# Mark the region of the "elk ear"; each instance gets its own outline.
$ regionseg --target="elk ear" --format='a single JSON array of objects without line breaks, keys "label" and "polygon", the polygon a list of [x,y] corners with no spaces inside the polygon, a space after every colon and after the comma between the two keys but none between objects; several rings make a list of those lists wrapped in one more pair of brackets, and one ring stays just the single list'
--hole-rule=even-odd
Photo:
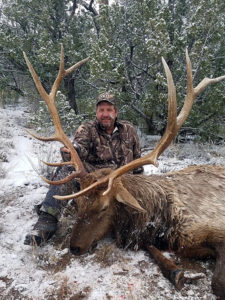
[{"label": "elk ear", "polygon": [[139,211],[139,212],[146,213],[146,210],[141,207],[137,201],[128,191],[123,185],[122,182],[117,180],[118,181],[114,183],[116,194],[115,192],[115,197],[117,201],[129,206]]}]

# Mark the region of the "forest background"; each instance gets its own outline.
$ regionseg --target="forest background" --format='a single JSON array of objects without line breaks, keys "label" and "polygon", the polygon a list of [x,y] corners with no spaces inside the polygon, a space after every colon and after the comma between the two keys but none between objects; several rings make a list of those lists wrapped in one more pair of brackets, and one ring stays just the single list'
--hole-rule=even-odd
[{"label": "forest background", "polygon": [[[132,121],[143,133],[160,135],[165,130],[167,111],[167,85],[160,57],[165,58],[172,72],[177,91],[178,111],[182,106],[186,92],[186,72],[185,51],[187,47],[192,63],[194,83],[195,87],[205,77],[217,77],[225,74],[225,0],[119,0],[115,1],[51,0],[1,0],[0,5],[0,106],[4,106],[25,98],[34,114],[29,121],[30,126],[35,126],[42,131],[51,128],[44,103],[36,91],[24,60],[22,52],[26,52],[46,90],[49,91],[58,72],[59,62],[60,44],[64,44],[66,68],[90,55],[90,61],[65,79],[57,95],[57,104],[64,127],[68,134],[73,134],[79,123],[93,118],[96,97],[100,92],[109,91],[115,93],[120,110],[120,117]],[[207,141],[219,142],[225,139],[225,82],[208,87],[197,99],[189,118],[180,132],[180,137],[194,135],[195,138]]]}]

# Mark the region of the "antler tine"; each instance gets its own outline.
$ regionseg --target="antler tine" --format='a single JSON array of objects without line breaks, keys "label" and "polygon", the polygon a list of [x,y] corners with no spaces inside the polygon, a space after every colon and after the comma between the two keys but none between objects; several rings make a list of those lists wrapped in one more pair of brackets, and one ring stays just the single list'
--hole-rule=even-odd
[{"label": "antler tine", "polygon": [[195,99],[197,95],[194,90],[193,83],[192,72],[192,68],[190,59],[188,54],[188,50],[186,48],[186,56],[187,74],[187,93],[184,104],[177,118],[177,122],[178,130],[179,130],[187,118],[191,110]]},{"label": "antler tine", "polygon": [[53,85],[50,95],[55,99],[57,91],[58,91],[59,86],[61,82],[64,78],[82,65],[89,60],[90,57],[88,57],[80,61],[72,66],[66,70],[65,71],[64,64],[64,48],[62,44],[61,45],[60,61],[60,65],[58,74],[56,79]]},{"label": "antler tine", "polygon": [[56,163],[50,163],[42,160],[40,161],[48,166],[53,166],[54,167],[58,166],[71,165],[71,161],[68,161]]},{"label": "antler tine", "polygon": [[[58,195],[54,195],[53,197],[58,200],[68,200],[79,197],[80,196],[85,194],[90,191],[94,188],[105,183],[109,181],[110,179],[109,175],[106,176],[100,180],[92,184],[86,188],[74,194],[63,196]],[[106,192],[103,193],[103,194],[104,195]]]},{"label": "antler tine", "polygon": [[71,161],[67,162],[53,164],[45,163],[53,166],[65,165],[69,164],[74,166],[76,171],[68,176],[61,180],[55,181],[51,181],[45,178],[43,178],[47,183],[56,185],[57,184],[61,184],[67,182],[76,177],[81,177],[86,175],[86,171],[71,141],[66,135],[63,130],[57,110],[55,103],[55,99],[57,91],[61,82],[66,76],[86,62],[89,58],[89,57],[75,64],[67,70],[64,69],[64,52],[63,45],[61,45],[60,63],[59,70],[58,74],[52,87],[50,94],[47,94],[41,83],[39,78],[29,60],[24,52],[23,52],[26,63],[32,76],[38,91],[42,97],[46,104],[51,115],[54,124],[55,132],[52,137],[41,137],[29,132],[32,136],[40,140],[45,141],[58,141],[65,145],[70,151],[71,157]]},{"label": "antler tine", "polygon": [[62,44],[61,44],[60,61],[58,74],[52,87],[51,91],[49,95],[51,97],[52,101],[54,101],[59,87],[62,81],[66,75],[64,65],[64,49]]},{"label": "antler tine", "polygon": [[183,124],[186,120],[192,108],[194,101],[199,94],[209,85],[215,83],[216,83],[224,79],[225,79],[225,76],[221,76],[216,78],[209,79],[211,78],[204,78],[194,89],[193,84],[192,71],[191,62],[188,54],[188,50],[186,48],[186,54],[187,74],[187,95],[183,106],[177,118],[177,122],[178,130],[180,129]]}]

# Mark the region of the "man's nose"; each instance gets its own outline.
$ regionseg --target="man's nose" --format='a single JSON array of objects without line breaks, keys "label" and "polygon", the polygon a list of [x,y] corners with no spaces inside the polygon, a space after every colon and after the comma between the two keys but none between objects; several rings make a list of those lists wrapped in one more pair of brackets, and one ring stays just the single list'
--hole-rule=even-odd
[{"label": "man's nose", "polygon": [[102,116],[107,117],[109,116],[109,112],[107,111],[103,111],[102,114]]}]

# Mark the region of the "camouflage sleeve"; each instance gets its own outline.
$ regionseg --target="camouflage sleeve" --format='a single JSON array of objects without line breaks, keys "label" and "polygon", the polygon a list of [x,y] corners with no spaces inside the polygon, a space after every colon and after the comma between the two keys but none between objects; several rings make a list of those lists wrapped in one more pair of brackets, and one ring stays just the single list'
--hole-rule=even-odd
[{"label": "camouflage sleeve", "polygon": [[[136,130],[132,125],[131,129],[132,127],[131,133],[133,137],[134,141],[133,148],[133,158],[134,160],[140,157],[141,157],[141,150],[140,141]],[[133,170],[133,174],[139,174],[143,173],[144,170],[143,167],[138,167],[140,168],[137,168]]]},{"label": "camouflage sleeve", "polygon": [[136,159],[140,157],[141,155],[141,150],[140,141],[137,133],[135,128],[132,125],[131,129],[132,127],[131,135],[132,133],[134,143],[133,146],[133,155],[134,159]]},{"label": "camouflage sleeve", "polygon": [[90,129],[88,125],[88,123],[86,123],[79,126],[75,134],[75,136],[73,142],[75,148],[78,152],[79,156],[80,156],[81,160],[86,160],[86,159],[88,156],[90,148],[91,142],[91,136]]}]

